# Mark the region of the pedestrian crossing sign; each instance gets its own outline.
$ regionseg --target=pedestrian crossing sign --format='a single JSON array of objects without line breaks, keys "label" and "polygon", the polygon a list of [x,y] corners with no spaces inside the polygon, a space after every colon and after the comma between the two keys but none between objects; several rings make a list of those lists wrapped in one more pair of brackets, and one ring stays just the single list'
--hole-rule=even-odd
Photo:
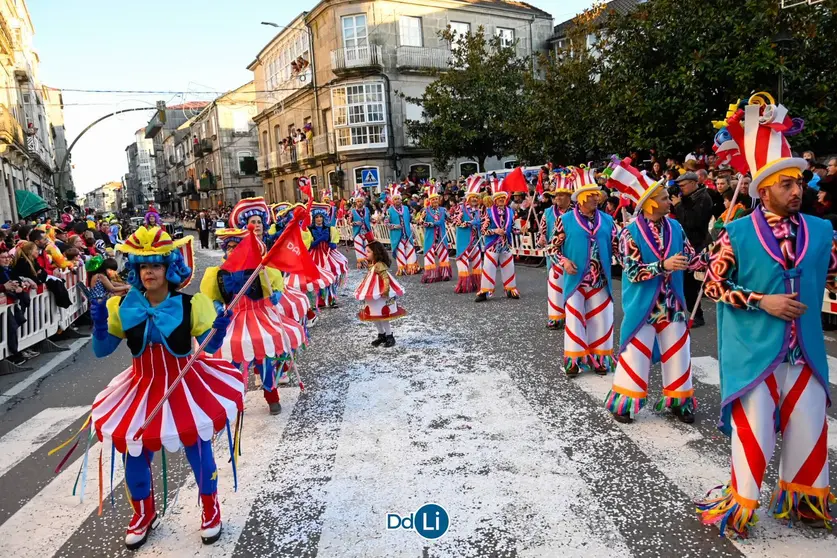
[{"label": "pedestrian crossing sign", "polygon": [[379,179],[379,173],[377,168],[369,168],[361,170],[362,184],[363,188],[377,188],[380,182]]}]

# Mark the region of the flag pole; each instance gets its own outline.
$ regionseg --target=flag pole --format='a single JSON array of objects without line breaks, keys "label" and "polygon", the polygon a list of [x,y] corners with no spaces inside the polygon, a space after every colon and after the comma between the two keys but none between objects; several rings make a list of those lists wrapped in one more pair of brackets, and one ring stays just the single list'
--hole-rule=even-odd
[{"label": "flag pole", "polygon": [[[193,353],[179,374],[173,381],[160,400],[134,435],[132,440],[137,441],[147,428],[151,422],[161,410],[164,403],[166,402],[187,372],[191,370],[195,362],[203,352],[205,348],[218,330],[212,327],[207,336]],[[245,293],[246,293],[261,271],[265,266],[261,262],[258,267],[253,272],[240,290],[227,306],[226,311],[228,311],[235,307]]]},{"label": "flag pole", "polygon": [[[697,310],[699,308],[704,292],[704,288],[709,272],[709,267],[707,264],[707,268],[704,274],[695,304],[691,311],[688,323],[688,329],[691,330]],[[729,205],[726,216],[724,219],[724,226],[726,226],[731,220],[733,213],[733,209],[737,201],[740,190],[737,186]]]}]

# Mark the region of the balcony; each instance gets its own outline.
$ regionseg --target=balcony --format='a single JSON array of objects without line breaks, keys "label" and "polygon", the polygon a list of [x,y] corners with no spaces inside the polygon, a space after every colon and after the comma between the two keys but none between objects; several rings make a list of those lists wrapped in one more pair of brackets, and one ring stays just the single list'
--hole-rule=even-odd
[{"label": "balcony", "polygon": [[420,72],[425,71],[435,71],[448,69],[451,58],[451,51],[448,49],[442,49],[408,46],[401,46],[396,49],[396,65],[399,70]]},{"label": "balcony", "polygon": [[15,144],[21,147],[25,145],[22,127],[18,122],[13,115],[4,105],[0,105],[0,142],[7,144]]},{"label": "balcony", "polygon": [[333,134],[321,134],[314,137],[311,143],[311,151],[314,157],[321,157],[331,155],[336,153],[336,147]]},{"label": "balcony", "polygon": [[273,169],[279,167],[279,152],[275,151],[271,151],[268,157],[268,168]]},{"label": "balcony", "polygon": [[370,46],[355,48],[342,48],[331,51],[331,61],[332,71],[338,75],[343,75],[358,71],[372,69],[379,69],[383,67],[383,62],[382,47],[379,45],[368,45]]},{"label": "balcony", "polygon": [[269,170],[268,161],[268,155],[259,155],[257,158],[257,166],[259,172],[265,172]]}]

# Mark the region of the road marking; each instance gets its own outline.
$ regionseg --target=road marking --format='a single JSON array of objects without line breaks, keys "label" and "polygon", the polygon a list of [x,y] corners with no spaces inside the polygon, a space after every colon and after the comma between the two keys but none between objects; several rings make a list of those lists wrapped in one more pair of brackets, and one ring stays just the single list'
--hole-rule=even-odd
[{"label": "road marking", "polygon": [[[63,471],[51,482],[5,522],[0,527],[0,538],[3,542],[3,555],[19,558],[41,558],[54,555],[84,523],[98,506],[98,455],[102,444],[97,442],[90,447],[88,458],[88,476],[84,494],[84,501],[80,502],[79,495],[73,496],[72,492],[76,477],[84,459],[83,455],[66,465]],[[104,484],[109,495],[110,479],[110,450],[108,445],[103,453]],[[120,463],[116,465],[112,484],[117,488],[123,477],[124,470]]]},{"label": "road marking", "polygon": [[[669,479],[684,493],[696,499],[701,499],[708,489],[728,481],[730,474],[728,458],[695,449],[695,442],[703,440],[703,436],[697,429],[651,411],[648,405],[630,425],[616,425],[652,462]],[[804,555],[808,558],[837,556],[837,538],[831,537],[807,538],[805,534],[792,531],[768,514],[767,507],[770,497],[770,489],[763,486],[761,501],[761,520],[757,527],[757,535],[743,542],[732,541],[745,556],[780,558],[797,558]],[[595,399],[602,402],[612,386],[613,376],[600,377],[584,373],[574,380],[579,387]],[[658,373],[659,368],[655,367],[651,373]]]},{"label": "road marking", "polygon": [[[560,434],[547,429],[506,373],[497,373],[496,367],[483,364],[479,355],[448,346],[443,349],[410,348],[413,337],[402,324],[398,339],[405,351],[382,361],[356,362],[352,371],[334,464],[323,504],[322,527],[317,550],[318,557],[370,556],[415,557],[419,547],[431,547],[430,554],[442,556],[467,556],[477,552],[470,544],[479,542],[482,533],[493,533],[492,549],[528,548],[540,556],[592,555],[631,556],[625,541],[577,471],[578,463],[566,456]],[[410,514],[429,501],[443,506],[452,520],[447,534],[436,541],[421,540],[415,532],[386,529],[387,513]],[[445,362],[471,362],[468,372],[452,376]]]},{"label": "road marking", "polygon": [[[282,388],[281,393],[282,414],[275,416],[269,415],[260,390],[250,391],[246,397],[246,412],[242,434],[244,449],[237,466],[239,485],[238,493],[234,492],[233,476],[229,465],[225,465],[218,479],[218,491],[222,513],[223,531],[220,540],[210,546],[201,546],[199,537],[200,509],[192,504],[197,493],[197,486],[192,474],[182,486],[177,508],[169,511],[159,526],[150,536],[146,544],[134,556],[173,557],[183,557],[185,549],[200,550],[200,557],[221,557],[232,556],[237,542],[248,519],[252,505],[263,488],[264,478],[272,461],[282,450],[281,439],[300,392],[298,388]],[[227,436],[223,434],[215,444],[216,450],[216,462],[221,470],[222,464],[226,464],[229,456]]]},{"label": "road marking", "polygon": [[90,406],[80,406],[76,407],[47,408],[9,432],[0,439],[0,478],[16,465],[74,422],[86,412],[90,410]]},{"label": "road marking", "polygon": [[[90,338],[84,338],[73,341],[68,347],[69,350],[58,353],[53,358],[2,394],[0,394],[0,406],[21,393],[40,379],[51,373],[56,368],[75,355],[82,347],[90,341]],[[5,408],[0,407],[0,414],[5,413]]]}]

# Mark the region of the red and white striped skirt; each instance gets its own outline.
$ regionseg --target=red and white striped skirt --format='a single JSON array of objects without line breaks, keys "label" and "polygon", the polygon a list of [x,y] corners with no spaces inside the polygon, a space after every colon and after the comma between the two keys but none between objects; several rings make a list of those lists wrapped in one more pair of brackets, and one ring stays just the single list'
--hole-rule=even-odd
[{"label": "red and white striped skirt", "polygon": [[281,297],[279,307],[280,312],[286,317],[290,318],[299,323],[303,323],[303,321],[306,317],[307,313],[310,308],[310,302],[306,294],[297,289],[286,286]]},{"label": "red and white striped skirt", "polygon": [[349,266],[348,259],[337,250],[324,243],[316,247],[311,251],[311,255],[315,263],[318,268],[327,270],[337,277],[347,274]]},{"label": "red and white striped skirt", "polygon": [[320,274],[320,278],[315,281],[311,282],[297,274],[286,274],[285,279],[285,284],[291,287],[299,290],[303,292],[310,292],[317,291],[328,288],[337,282],[337,277],[329,271],[323,268],[318,266],[318,270]]},{"label": "red and white striped skirt", "polygon": [[139,440],[133,441],[134,435],[187,362],[189,357],[175,357],[161,344],[151,343],[139,357],[134,357],[132,366],[116,376],[96,397],[92,409],[93,423],[100,441],[111,440],[118,452],[138,456],[145,450],[155,452],[164,447],[170,452],[196,444],[198,440],[209,441],[215,433],[224,429],[228,421],[233,422],[243,407],[244,386],[241,372],[230,364],[222,360],[201,355],[183,378]]},{"label": "red and white striped skirt", "polygon": [[213,356],[232,362],[241,363],[253,361],[261,361],[267,357],[276,357],[290,352],[294,349],[281,313],[268,299],[253,300],[245,295],[233,309],[233,316],[222,346]]}]

